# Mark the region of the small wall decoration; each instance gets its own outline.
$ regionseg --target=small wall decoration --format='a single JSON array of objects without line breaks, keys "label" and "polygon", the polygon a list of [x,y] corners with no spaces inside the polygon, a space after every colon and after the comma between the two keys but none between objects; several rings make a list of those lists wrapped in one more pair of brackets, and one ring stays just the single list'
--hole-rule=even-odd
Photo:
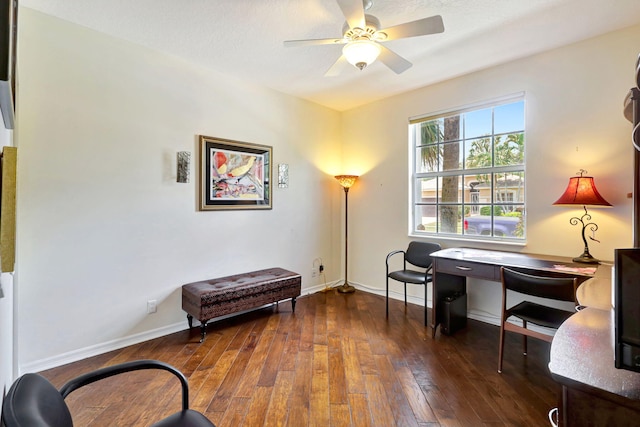
[{"label": "small wall decoration", "polygon": [[190,183],[190,167],[191,153],[187,151],[181,151],[177,153],[177,183]]},{"label": "small wall decoration", "polygon": [[289,182],[289,168],[288,164],[279,164],[278,167],[278,187],[281,188],[288,188]]},{"label": "small wall decoration", "polygon": [[270,146],[260,145],[205,136],[200,136],[199,183],[200,188],[199,209],[204,210],[266,209],[271,209],[272,205],[271,192],[271,172],[272,150]]}]

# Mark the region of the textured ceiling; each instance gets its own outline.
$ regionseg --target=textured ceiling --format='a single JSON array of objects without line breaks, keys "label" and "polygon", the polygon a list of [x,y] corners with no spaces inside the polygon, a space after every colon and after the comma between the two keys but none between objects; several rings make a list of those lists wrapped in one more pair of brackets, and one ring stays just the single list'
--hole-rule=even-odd
[{"label": "textured ceiling", "polygon": [[283,40],[341,37],[344,18],[336,0],[20,0],[20,4],[86,27],[194,62],[222,73],[322,104],[340,111],[490,66],[640,23],[640,0],[376,0],[368,13],[377,17],[383,28],[435,15],[442,15],[445,33],[386,42],[386,46],[413,63],[413,67],[398,76],[378,61],[361,71],[351,67],[337,77],[323,77],[326,71],[341,54],[341,46],[283,47]]}]

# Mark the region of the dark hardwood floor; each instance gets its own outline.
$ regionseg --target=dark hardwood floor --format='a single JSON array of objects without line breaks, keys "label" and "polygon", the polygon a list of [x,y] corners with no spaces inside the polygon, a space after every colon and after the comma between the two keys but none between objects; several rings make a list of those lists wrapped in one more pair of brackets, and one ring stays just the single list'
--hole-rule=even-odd
[{"label": "dark hardwood floor", "polygon": [[[503,373],[497,374],[498,327],[470,320],[466,329],[451,336],[430,337],[430,329],[423,326],[424,312],[422,307],[391,300],[389,320],[385,318],[385,298],[357,290],[355,294],[319,293],[299,298],[294,315],[289,302],[210,324],[205,342],[200,345],[198,327],[43,372],[58,387],[71,378],[92,369],[125,361],[147,358],[162,360],[176,366],[189,378],[191,407],[202,412],[218,426],[452,426],[548,426],[547,413],[556,403],[561,388],[549,377],[548,366],[549,344],[531,339],[528,356],[521,355],[521,337],[507,335]],[[166,372],[140,371],[104,380],[76,391],[67,398],[76,426],[146,426],[180,408],[180,392],[177,380]]]}]

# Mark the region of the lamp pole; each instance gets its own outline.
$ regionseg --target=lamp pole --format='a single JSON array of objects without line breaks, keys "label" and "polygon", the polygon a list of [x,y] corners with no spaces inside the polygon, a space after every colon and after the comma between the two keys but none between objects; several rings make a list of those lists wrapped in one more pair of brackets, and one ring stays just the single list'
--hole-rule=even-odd
[{"label": "lamp pole", "polygon": [[358,177],[353,175],[340,175],[335,177],[339,181],[343,188],[345,193],[345,280],[343,285],[336,287],[337,291],[341,293],[350,293],[355,292],[355,287],[349,285],[348,280],[348,193],[349,189],[354,183]]},{"label": "lamp pole", "polygon": [[344,187],[345,197],[345,283],[341,286],[337,287],[338,292],[345,293],[351,293],[355,291],[354,287],[348,284],[348,230],[348,195],[349,187]]}]

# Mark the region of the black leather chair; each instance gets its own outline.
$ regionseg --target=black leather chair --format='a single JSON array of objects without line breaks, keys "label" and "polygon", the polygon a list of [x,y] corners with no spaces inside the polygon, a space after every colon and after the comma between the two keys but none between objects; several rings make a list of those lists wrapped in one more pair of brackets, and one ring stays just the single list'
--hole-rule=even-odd
[{"label": "black leather chair", "polygon": [[[526,300],[507,308],[507,291],[517,292],[522,295],[534,296],[547,300],[566,301],[573,302],[576,306],[576,292],[578,281],[576,277],[555,277],[532,275],[501,267],[502,297],[502,307],[499,352],[498,373],[502,372],[505,331],[515,332],[523,335],[523,354],[527,355],[527,336],[533,337],[548,342],[552,342],[553,336],[532,330],[527,328],[527,324],[531,323],[548,328],[556,329],[575,312],[561,309]],[[522,327],[507,320],[513,316],[519,318],[522,323]]]},{"label": "black leather chair", "polygon": [[39,374],[29,373],[22,376],[14,382],[4,400],[2,410],[2,427],[73,427],[73,420],[64,399],[73,391],[84,386],[108,377],[132,371],[147,369],[161,369],[171,372],[180,380],[182,388],[182,410],[154,424],[153,427],[216,427],[204,415],[189,408],[188,383],[186,378],[180,371],[165,363],[153,360],[139,360],[106,367],[80,376],[69,381],[58,390],[45,378]]},{"label": "black leather chair", "polygon": [[[407,283],[421,285],[425,287],[425,326],[428,325],[427,306],[427,283],[432,282],[432,276],[431,272],[432,260],[430,254],[441,249],[440,245],[436,243],[418,242],[414,241],[409,243],[407,250],[396,250],[389,253],[386,258],[386,315],[388,318],[389,310],[389,278],[404,283],[405,307],[407,304]],[[403,254],[403,269],[391,272],[389,271],[391,258],[397,254]],[[421,267],[425,271],[418,271],[407,268],[407,263],[417,267]]]}]

